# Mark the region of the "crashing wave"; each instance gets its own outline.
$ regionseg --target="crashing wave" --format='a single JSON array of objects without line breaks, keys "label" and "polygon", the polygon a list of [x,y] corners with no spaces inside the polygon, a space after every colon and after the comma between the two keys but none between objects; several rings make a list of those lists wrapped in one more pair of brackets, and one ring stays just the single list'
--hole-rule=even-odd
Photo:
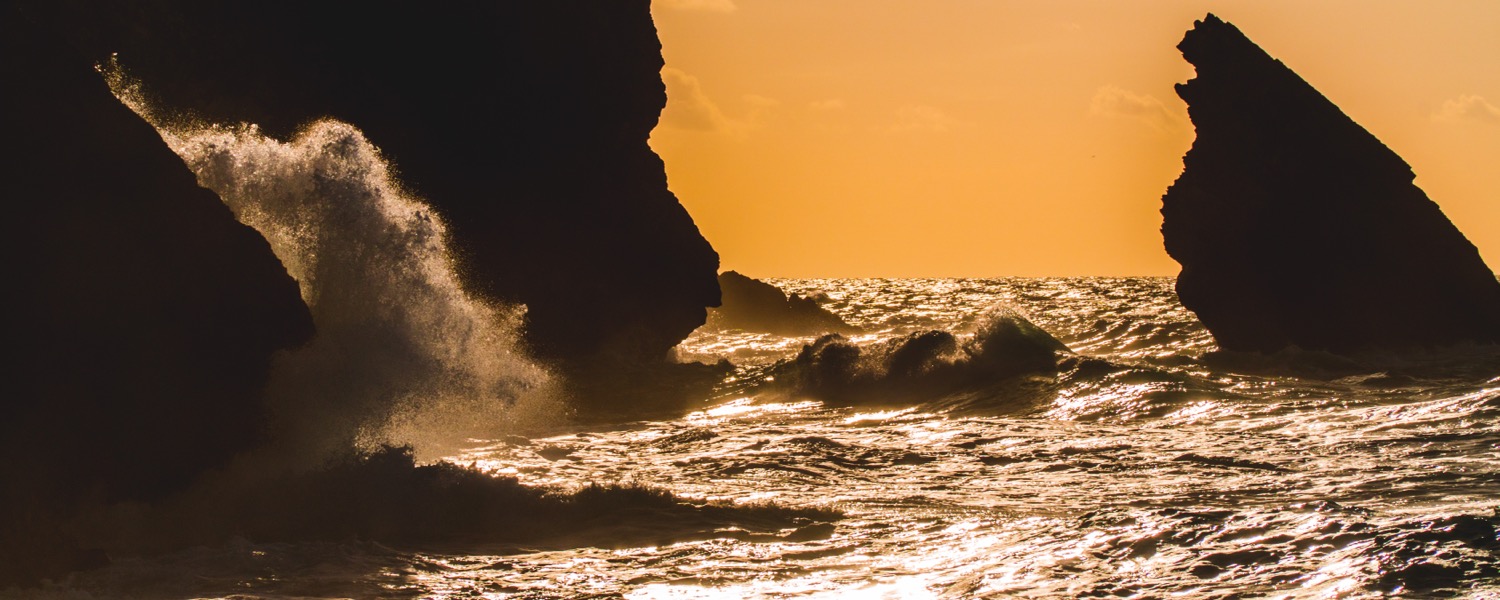
[{"label": "crashing wave", "polygon": [[1073,355],[1064,344],[1014,310],[1003,306],[988,310],[973,335],[958,335],[945,331],[924,331],[869,345],[858,345],[839,334],[826,335],[804,347],[797,357],[771,370],[778,388],[830,401],[868,404],[902,400],[919,401],[945,396],[958,391],[1030,374],[1057,373],[1060,359]]},{"label": "crashing wave", "polygon": [[312,124],[287,143],[261,135],[253,126],[169,130],[165,138],[199,176],[200,183],[218,192],[240,220],[262,232],[302,288],[319,333],[309,346],[279,357],[268,392],[282,427],[281,438],[302,453],[321,457],[352,447],[374,448],[381,444],[413,444],[422,456],[434,456],[446,439],[458,439],[503,426],[510,415],[506,409],[528,394],[542,394],[549,382],[548,374],[515,351],[521,308],[492,306],[469,295],[460,285],[446,247],[444,224],[430,208],[401,191],[377,149],[355,127],[332,120]]}]

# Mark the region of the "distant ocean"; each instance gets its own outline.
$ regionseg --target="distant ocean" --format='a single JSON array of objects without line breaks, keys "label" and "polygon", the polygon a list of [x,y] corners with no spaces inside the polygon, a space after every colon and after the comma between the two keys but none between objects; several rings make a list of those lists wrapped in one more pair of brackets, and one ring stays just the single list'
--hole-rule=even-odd
[{"label": "distant ocean", "polygon": [[822,402],[777,385],[776,377],[811,339],[699,330],[678,348],[681,360],[735,362],[735,374],[688,416],[472,441],[448,460],[490,468],[530,484],[573,487],[595,482],[635,482],[665,488],[683,497],[836,509],[844,518],[763,538],[728,529],[707,540],[612,548],[610,538],[584,541],[590,547],[518,547],[465,555],[412,553],[373,544],[232,544],[115,563],[27,597],[442,598],[961,598],[1500,597],[1500,359],[1493,349],[1461,348],[1418,355],[1347,358],[1293,351],[1269,357],[1217,354],[1211,337],[1176,301],[1170,278],[1044,278],[1040,279],[771,280],[791,292],[827,295],[825,306],[866,331],[849,339],[864,348],[919,331],[944,330],[965,341],[1000,304],[1032,321],[1082,357],[1058,373],[1008,376],[958,392]]}]

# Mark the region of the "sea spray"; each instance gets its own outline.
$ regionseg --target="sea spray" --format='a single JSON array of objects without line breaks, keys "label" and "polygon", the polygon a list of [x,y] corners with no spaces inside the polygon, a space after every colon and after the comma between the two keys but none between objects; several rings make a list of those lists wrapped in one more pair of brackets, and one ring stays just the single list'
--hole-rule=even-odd
[{"label": "sea spray", "polygon": [[409,444],[428,459],[447,446],[444,442],[489,433],[515,416],[511,410],[521,398],[546,398],[549,379],[544,371],[517,353],[516,331],[523,309],[485,303],[466,293],[456,275],[445,242],[444,224],[431,208],[401,191],[377,149],[352,125],[326,120],[312,123],[287,143],[271,139],[252,126],[167,130],[163,136],[197,174],[201,184],[217,192],[243,222],[261,231],[301,286],[320,333],[309,346],[279,358],[268,391],[282,430],[302,452],[326,453],[353,445],[368,449],[383,444]]},{"label": "sea spray", "polygon": [[216,125],[154,111],[142,87],[112,64],[100,67],[119,99],[156,126],[166,142],[198,176],[200,184],[216,192],[242,222],[260,231],[299,285],[319,331],[313,343],[277,358],[267,393],[275,421],[273,435],[278,456],[308,466],[352,449],[370,451],[384,445],[411,445],[421,459],[433,459],[469,437],[492,435],[506,427],[548,420],[555,413],[553,377],[518,352],[517,332],[525,307],[488,303],[466,292],[454,268],[441,218],[430,207],[402,189],[380,152],[355,126],[330,119],[310,123],[288,142],[267,137],[254,124]]}]

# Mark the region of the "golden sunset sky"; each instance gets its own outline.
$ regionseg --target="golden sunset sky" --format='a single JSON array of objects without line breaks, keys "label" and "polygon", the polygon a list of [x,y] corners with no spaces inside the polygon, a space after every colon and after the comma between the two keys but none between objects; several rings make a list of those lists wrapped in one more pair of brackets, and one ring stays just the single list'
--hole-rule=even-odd
[{"label": "golden sunset sky", "polygon": [[1160,236],[1160,196],[1179,173],[1194,131],[1172,86],[1193,76],[1175,47],[1194,20],[1211,11],[1233,24],[1307,80],[1414,166],[1418,184],[1477,246],[1492,268],[1500,267],[1500,1],[1303,1],[655,0],[653,11],[664,49],[668,103],[650,144],[665,159],[670,185],[722,258],[722,267],[757,277],[1175,275],[1178,265],[1165,255]]}]

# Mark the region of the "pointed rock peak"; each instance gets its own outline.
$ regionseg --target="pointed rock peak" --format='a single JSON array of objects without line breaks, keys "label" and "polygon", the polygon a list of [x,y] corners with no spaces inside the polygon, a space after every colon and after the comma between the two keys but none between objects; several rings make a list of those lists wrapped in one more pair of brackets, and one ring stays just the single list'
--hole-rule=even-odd
[{"label": "pointed rock peak", "polygon": [[1279,64],[1235,26],[1210,13],[1202,20],[1195,22],[1193,29],[1189,30],[1177,47],[1187,61],[1200,69],[1207,65],[1214,65],[1230,62],[1257,62],[1264,61]]},{"label": "pointed rock peak", "polygon": [[1185,170],[1163,197],[1163,234],[1167,252],[1183,266],[1176,285],[1183,304],[1195,312],[1226,350],[1272,351],[1289,346],[1340,351],[1500,340],[1500,284],[1472,245],[1413,182],[1414,174],[1402,159],[1281,62],[1274,59],[1231,24],[1209,15],[1189,30],[1178,47],[1198,71],[1195,79],[1177,86],[1198,135],[1184,159]]}]

